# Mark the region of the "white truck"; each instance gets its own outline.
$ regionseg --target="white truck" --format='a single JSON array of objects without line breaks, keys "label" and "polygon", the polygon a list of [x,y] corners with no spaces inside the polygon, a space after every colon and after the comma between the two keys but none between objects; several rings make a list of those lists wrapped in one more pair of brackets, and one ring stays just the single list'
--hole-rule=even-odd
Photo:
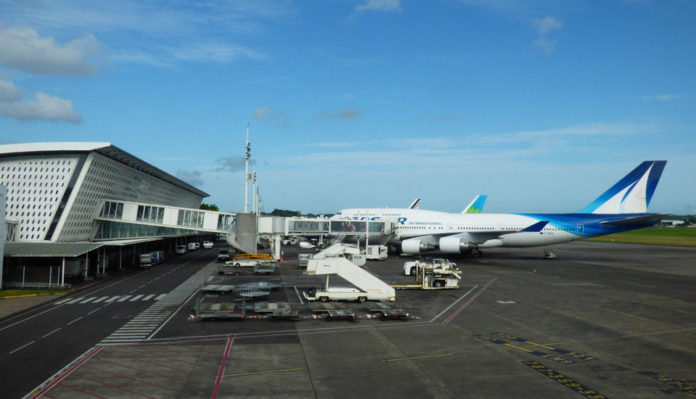
[{"label": "white truck", "polygon": [[140,255],[140,266],[144,268],[148,268],[156,265],[160,263],[164,260],[164,251],[152,251],[154,252],[144,253]]},{"label": "white truck", "polygon": [[[309,260],[307,268],[307,275],[326,275],[326,283],[323,289],[313,289],[305,291],[302,295],[309,301],[355,301],[364,302],[368,300],[373,301],[396,301],[395,289],[369,272],[354,264],[344,257],[329,257],[331,258]],[[356,287],[330,287],[329,275],[338,275]]]},{"label": "white truck", "polygon": [[388,257],[388,247],[385,245],[368,245],[366,249],[365,255],[368,260],[386,260]]}]

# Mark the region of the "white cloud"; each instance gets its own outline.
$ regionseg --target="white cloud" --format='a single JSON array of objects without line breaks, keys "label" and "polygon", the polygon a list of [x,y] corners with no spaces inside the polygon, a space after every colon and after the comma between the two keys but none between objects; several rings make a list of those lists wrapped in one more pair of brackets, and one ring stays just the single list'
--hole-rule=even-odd
[{"label": "white cloud", "polygon": [[362,4],[359,5],[354,9],[359,12],[368,11],[385,11],[389,12],[394,11],[401,11],[400,0],[367,0]]},{"label": "white cloud", "polygon": [[68,76],[77,75],[91,75],[95,73],[95,69],[88,60],[88,57],[96,53],[99,47],[99,43],[93,35],[86,35],[71,41],[64,45],[57,44],[52,37],[42,37],[34,30],[30,28],[10,28],[0,24],[0,64],[35,74]]},{"label": "white cloud", "polygon": [[563,26],[562,21],[550,16],[546,16],[545,18],[541,19],[536,19],[532,22],[537,29],[540,36],[544,36],[551,32],[552,30],[557,29],[561,29]]},{"label": "white cloud", "polygon": [[245,168],[245,158],[241,156],[227,156],[229,157],[220,158],[215,161],[220,165],[214,170],[219,171],[233,171],[231,172],[242,170]]},{"label": "white cloud", "polygon": [[349,108],[348,108],[335,112],[327,112],[325,111],[320,113],[317,117],[323,119],[355,119],[359,117],[361,113],[360,110]]},{"label": "white cloud", "polygon": [[557,40],[553,40],[547,39],[547,35],[553,31],[561,29],[563,27],[563,23],[559,19],[549,16],[547,16],[542,19],[535,19],[531,22],[537,30],[539,38],[534,41],[534,45],[542,50],[545,54],[549,55],[554,51],[557,44]]},{"label": "white cloud", "polygon": [[177,171],[177,177],[182,180],[194,186],[201,186],[203,183],[202,175],[200,171],[196,170],[188,171],[182,170]]},{"label": "white cloud", "polygon": [[226,63],[242,59],[248,59],[265,60],[269,57],[261,53],[245,47],[222,44],[208,43],[189,46],[184,45],[169,49],[167,53],[177,60],[188,61],[210,61],[222,63]]},{"label": "white cloud", "polygon": [[265,105],[254,110],[253,113],[253,117],[257,120],[264,122],[274,122],[277,127],[287,127],[288,119],[284,112],[275,109],[269,105]]},{"label": "white cloud", "polygon": [[14,101],[20,99],[20,93],[18,89],[13,82],[8,81],[4,80],[0,80],[0,101]]},{"label": "white cloud", "polygon": [[0,102],[0,115],[15,119],[22,121],[38,120],[63,121],[73,123],[80,123],[83,119],[74,111],[72,101],[38,91],[35,96],[35,100],[21,101]]}]

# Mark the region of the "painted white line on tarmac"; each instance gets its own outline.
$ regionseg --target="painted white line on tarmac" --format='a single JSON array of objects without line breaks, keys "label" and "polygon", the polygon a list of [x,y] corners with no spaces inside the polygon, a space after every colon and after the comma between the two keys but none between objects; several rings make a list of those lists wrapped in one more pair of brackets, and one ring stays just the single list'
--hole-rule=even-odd
[{"label": "painted white line on tarmac", "polygon": [[157,296],[158,297],[154,299],[157,301],[158,301],[164,298],[167,294],[159,294],[161,295]]},{"label": "painted white line on tarmac", "polygon": [[124,296],[120,299],[119,298],[118,302],[123,302],[125,301],[133,295],[126,295]]},{"label": "painted white line on tarmac", "polygon": [[137,295],[130,299],[131,302],[136,301],[144,296],[145,295],[139,294],[141,295]]},{"label": "painted white line on tarmac", "polygon": [[59,305],[67,302],[73,299],[71,298],[65,298],[53,303],[55,305]]},{"label": "painted white line on tarmac", "polygon": [[42,336],[42,338],[45,338],[60,330],[61,330],[62,327],[60,327]]},{"label": "painted white line on tarmac", "polygon": [[34,343],[36,341],[32,341],[8,353],[10,354],[10,355],[15,353],[24,348]]},{"label": "painted white line on tarmac", "polygon": [[305,304],[304,303],[302,299],[296,286],[293,286],[294,289],[299,300],[301,304]]},{"label": "painted white line on tarmac", "polygon": [[97,308],[87,313],[87,315],[90,315],[102,309],[101,308],[100,306],[99,308]]},{"label": "painted white line on tarmac", "polygon": [[72,304],[76,303],[85,299],[85,297],[79,297],[81,298],[74,299],[66,303],[67,304]]},{"label": "painted white line on tarmac", "polygon": [[97,298],[98,297],[90,297],[85,300],[79,303],[82,304],[88,303],[90,302]]},{"label": "painted white line on tarmac", "polygon": [[114,296],[105,301],[106,303],[110,303],[120,298],[122,296]]},{"label": "painted white line on tarmac", "polygon": [[146,296],[141,300],[146,301],[152,299],[156,294],[151,294]]},{"label": "painted white line on tarmac", "polygon": [[66,324],[66,325],[70,325],[84,318],[82,317],[84,316],[82,316],[78,317],[78,318],[71,321]]},{"label": "painted white line on tarmac", "polygon": [[109,296],[105,296],[103,297],[102,297],[94,301],[93,303],[98,303],[103,301],[108,298],[109,298]]},{"label": "painted white line on tarmac", "polygon": [[473,287],[463,295],[459,298],[456,300],[441,312],[430,320],[430,323],[434,322],[439,317],[450,309],[450,308],[463,299],[467,296],[479,286],[477,285]]}]

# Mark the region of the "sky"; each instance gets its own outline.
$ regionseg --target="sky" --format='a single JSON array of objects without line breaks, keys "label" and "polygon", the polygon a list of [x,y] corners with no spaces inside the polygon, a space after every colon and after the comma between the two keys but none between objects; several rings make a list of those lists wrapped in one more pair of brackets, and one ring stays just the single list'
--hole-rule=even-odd
[{"label": "sky", "polygon": [[244,206],[244,149],[247,125],[264,210],[286,209],[329,214],[348,207],[405,207],[415,198],[422,198],[421,208],[459,213],[476,194],[489,194],[485,212],[574,212],[582,208],[644,160],[668,160],[649,211],[696,214],[696,15],[695,0],[394,0],[116,1],[0,0],[0,144],[60,141],[108,142],[210,193],[206,201],[226,211],[241,211]]}]

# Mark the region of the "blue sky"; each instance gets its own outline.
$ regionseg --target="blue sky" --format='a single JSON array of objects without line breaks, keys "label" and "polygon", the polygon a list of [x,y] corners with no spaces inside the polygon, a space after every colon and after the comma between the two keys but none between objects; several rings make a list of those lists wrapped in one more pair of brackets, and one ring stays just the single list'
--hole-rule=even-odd
[{"label": "blue sky", "polygon": [[331,213],[344,207],[402,207],[421,196],[423,209],[459,211],[478,193],[489,194],[486,212],[572,212],[582,208],[645,159],[667,159],[668,163],[650,209],[676,214],[696,212],[696,2],[685,0],[577,1],[527,0],[462,0],[190,1],[0,1],[0,143],[51,141],[107,141],[212,194],[208,200],[231,212],[243,208],[243,149],[248,122],[264,209],[278,208]]}]

